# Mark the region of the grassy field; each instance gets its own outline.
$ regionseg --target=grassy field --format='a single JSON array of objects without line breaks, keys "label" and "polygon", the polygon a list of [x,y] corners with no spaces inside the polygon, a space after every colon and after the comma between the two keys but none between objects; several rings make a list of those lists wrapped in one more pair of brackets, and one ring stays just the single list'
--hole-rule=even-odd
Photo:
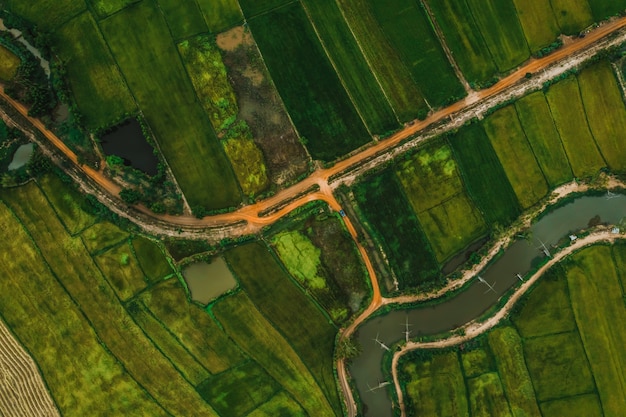
[{"label": "grassy field", "polygon": [[575,177],[585,177],[593,175],[606,164],[598,150],[597,146],[588,126],[585,112],[581,99],[577,79],[572,76],[550,87],[546,95],[556,127],[559,133]]},{"label": "grassy field", "polygon": [[[291,280],[283,270],[266,247],[258,243],[252,243],[233,249],[226,254],[226,260],[244,290],[262,314],[270,320],[276,328],[286,339],[310,371],[319,386],[319,392],[338,415],[340,411],[340,402],[335,385],[332,362],[336,329],[322,313],[320,309]],[[293,320],[295,316],[303,318],[300,320]],[[322,401],[320,396],[314,401]]]},{"label": "grassy field", "polygon": [[197,4],[201,10],[209,30],[213,33],[221,32],[241,22],[243,18],[241,9],[237,0],[197,0]]},{"label": "grassy field", "polygon": [[82,201],[80,192],[66,185],[55,175],[47,175],[38,180],[40,186],[57,215],[71,236],[79,233],[96,222],[96,218],[82,210],[80,203]]},{"label": "grassy field", "polygon": [[471,415],[473,417],[513,417],[508,404],[499,375],[493,372],[480,375],[480,376],[467,380],[467,385]]},{"label": "grassy field", "polygon": [[503,0],[487,2],[479,0],[467,0],[468,5],[494,60],[497,67],[500,72],[505,72],[513,68],[526,60],[529,56],[529,50],[512,0]]},{"label": "grassy field", "polygon": [[465,96],[465,92],[452,67],[429,20],[426,11],[416,2],[408,3],[402,0],[393,0],[384,2],[369,0],[369,5],[384,34],[398,54],[416,82],[425,98],[431,106],[438,107]]},{"label": "grassy field", "polygon": [[358,184],[353,188],[360,210],[374,235],[382,246],[386,254],[389,263],[397,277],[400,289],[409,288],[432,281],[439,275],[439,268],[435,257],[421,228],[392,171],[388,170],[383,173]]},{"label": "grassy field", "polygon": [[114,61],[96,24],[90,14],[86,12],[75,17],[60,28],[54,35],[55,42],[59,48],[59,57],[64,62],[73,96],[85,119],[86,128],[93,129],[108,127],[114,121],[126,114],[136,112],[136,106],[117,65]]},{"label": "grassy field", "polygon": [[579,86],[590,129],[604,158],[611,170],[618,172],[626,172],[626,149],[623,145],[623,133],[626,129],[626,109],[623,98],[614,73],[609,61],[605,60],[583,70],[578,76]]},{"label": "grassy field", "polygon": [[456,135],[450,136],[449,140],[470,196],[483,214],[487,225],[497,223],[501,225],[509,224],[520,212],[520,208],[514,192],[482,126],[477,122],[461,129]]},{"label": "grassy field", "polygon": [[515,106],[518,116],[527,139],[546,179],[551,189],[552,188],[571,180],[573,176],[567,156],[553,120],[545,97],[542,92],[535,92],[516,101]]},{"label": "grassy field", "polygon": [[[591,9],[587,0],[550,0],[554,14],[557,19],[561,32],[567,35],[575,35],[590,25],[593,21]],[[599,0],[603,2],[606,0]]]},{"label": "grassy field", "polygon": [[15,76],[17,72],[18,67],[21,61],[17,56],[10,51],[4,47],[0,45],[0,81],[8,81],[12,80]]},{"label": "grassy field", "polygon": [[96,13],[100,18],[104,18],[119,11],[132,4],[139,2],[141,0],[88,0],[88,3],[90,3]]},{"label": "grassy field", "polygon": [[349,26],[364,54],[372,70],[401,123],[415,119],[418,115],[424,116],[428,110],[421,91],[412,78],[409,69],[404,66],[399,55],[389,42],[379,25],[371,9],[369,0],[337,0]]},{"label": "grassy field", "polygon": [[622,11],[626,8],[626,1],[622,0],[598,0],[589,2],[589,5],[592,11],[594,21],[600,21],[610,16],[613,16]]},{"label": "grassy field", "polygon": [[447,43],[453,54],[458,65],[470,83],[483,83],[491,79],[497,71],[496,67],[491,54],[465,0],[427,0],[444,35]]},{"label": "grassy field", "polygon": [[370,139],[367,131],[342,85],[322,47],[300,3],[294,3],[275,11],[250,20],[249,24],[279,92],[294,123],[314,159],[330,161],[366,143]]},{"label": "grassy field", "polygon": [[542,403],[541,406],[543,417],[560,417],[564,416],[573,417],[602,417],[604,416],[600,402],[596,393],[577,396]]},{"label": "grassy field", "polygon": [[99,222],[81,232],[81,237],[86,248],[93,254],[105,250],[127,238],[128,238],[128,234],[109,222]]},{"label": "grassy field", "polygon": [[272,239],[272,243],[276,249],[279,256],[283,261],[290,274],[306,289],[314,292],[327,290],[327,286],[325,277],[319,276],[321,264],[320,256],[321,252],[308,238],[296,230],[291,232],[281,232]]},{"label": "grassy field", "polygon": [[342,14],[335,0],[305,0],[303,4],[330,58],[361,116],[369,130],[373,134],[380,134],[398,128],[399,124],[393,111],[378,82],[374,76],[368,64]]},{"label": "grassy field", "polygon": [[63,0],[59,1],[49,0],[38,0],[26,2],[22,0],[7,0],[3,5],[3,7],[31,22],[35,23],[40,30],[47,31],[51,31],[82,11],[86,9],[85,2],[80,0]]},{"label": "grassy field", "polygon": [[241,137],[231,138],[223,142],[224,149],[230,161],[240,185],[243,193],[249,196],[255,196],[259,194],[267,188],[269,184],[268,174],[263,155],[261,151],[249,135],[249,130],[246,130],[247,134]]},{"label": "grassy field", "polygon": [[243,351],[265,369],[266,373],[282,383],[284,388],[310,415],[321,416],[332,416],[336,415],[331,406],[320,389],[314,377],[307,367],[289,344],[256,307],[243,291],[217,302],[213,307],[212,312],[228,334],[240,347]]},{"label": "grassy field", "polygon": [[526,365],[521,338],[514,328],[510,327],[502,327],[489,332],[488,339],[491,351],[500,353],[494,357],[497,364],[497,369],[512,412],[513,416],[541,417],[540,411],[537,405],[537,398],[535,397],[536,383],[533,390],[534,378],[532,382]]},{"label": "grassy field", "polygon": [[252,412],[246,417],[264,417],[287,416],[304,416],[305,412],[302,408],[288,393],[281,391],[271,399],[260,407]]},{"label": "grassy field", "polygon": [[485,348],[480,347],[470,350],[461,352],[461,360],[463,371],[465,378],[472,378],[487,373],[492,372],[496,370],[495,360],[489,350]]},{"label": "grassy field", "polygon": [[547,46],[556,40],[560,33],[560,30],[549,0],[513,0],[519,20],[523,29],[527,43],[531,52],[536,52],[542,48]]},{"label": "grassy field", "polygon": [[[101,29],[149,125],[154,132],[161,149],[191,207],[201,206],[211,209],[235,206],[241,199],[234,175],[225,155],[214,135],[209,122],[198,103],[176,49],[171,40],[163,16],[152,1],[143,2],[128,8],[101,22]],[[138,26],[133,22],[147,22]]]},{"label": "grassy field", "polygon": [[132,240],[132,247],[135,255],[147,279],[152,282],[158,281],[168,276],[173,272],[171,267],[164,255],[162,250],[156,243],[149,239],[144,237],[138,236]]},{"label": "grassy field", "polygon": [[[408,415],[431,416],[469,416],[464,380],[457,357],[454,352],[434,356],[431,361],[419,363],[410,362],[404,363],[399,372],[403,373],[403,379],[413,379],[404,388],[407,395],[405,399],[405,407]],[[446,398],[446,401],[437,401],[442,398]]]},{"label": "grassy field", "polygon": [[538,400],[543,401],[593,392],[595,388],[594,381],[578,332],[574,332],[549,335],[530,339],[525,342],[524,350],[527,360],[528,370],[532,377]]},{"label": "grassy field", "polygon": [[204,20],[196,1],[158,0],[160,8],[167,22],[173,38],[178,39],[186,38],[208,30],[207,26]]},{"label": "grassy field", "polygon": [[137,260],[134,255],[130,246],[130,242],[124,242],[124,243],[101,254],[94,258],[100,270],[116,293],[119,298],[124,302],[146,287],[147,282]]},{"label": "grassy field", "polygon": [[[132,415],[138,408],[153,416],[164,416],[168,415],[132,377],[110,351],[102,344],[85,316],[51,271],[41,253],[14,215],[4,204],[0,202],[0,222],[3,232],[11,235],[11,239],[1,241],[0,265],[6,276],[0,282],[0,313],[19,340],[33,357],[42,373],[53,398],[61,413],[66,416],[100,415],[104,410],[115,415]],[[58,232],[62,235],[64,231],[61,227]],[[47,341],[41,344],[42,337]]]},{"label": "grassy field", "polygon": [[540,168],[523,130],[514,107],[510,105],[497,111],[484,120],[483,125],[486,132],[522,208],[525,209],[532,206],[547,194],[548,188],[545,178]]}]

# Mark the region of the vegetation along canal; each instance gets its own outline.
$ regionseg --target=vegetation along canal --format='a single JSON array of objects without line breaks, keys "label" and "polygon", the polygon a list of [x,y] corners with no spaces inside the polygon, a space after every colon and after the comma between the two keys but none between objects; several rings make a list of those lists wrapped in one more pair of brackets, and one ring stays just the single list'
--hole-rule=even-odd
[{"label": "vegetation along canal", "polygon": [[526,239],[517,240],[494,262],[479,274],[493,290],[476,278],[469,286],[447,301],[405,310],[398,310],[370,319],[361,326],[355,336],[362,349],[361,354],[351,362],[350,371],[355,383],[362,403],[365,416],[391,417],[393,413],[388,391],[394,385],[382,373],[381,364],[387,348],[405,339],[406,322],[409,323],[410,339],[443,333],[455,329],[480,316],[497,303],[498,299],[516,284],[520,283],[517,273],[523,277],[545,256],[544,249],[549,252],[558,241],[577,231],[598,223],[618,224],[626,214],[626,197],[622,195],[581,197],[568,204],[553,211],[542,218],[531,227]]}]

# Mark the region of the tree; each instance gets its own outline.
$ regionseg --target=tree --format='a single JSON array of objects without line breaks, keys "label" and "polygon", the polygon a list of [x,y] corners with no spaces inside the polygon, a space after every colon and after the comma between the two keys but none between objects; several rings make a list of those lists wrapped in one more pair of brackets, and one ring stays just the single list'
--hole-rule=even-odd
[{"label": "tree", "polygon": [[361,352],[361,347],[358,342],[351,338],[344,338],[339,341],[336,347],[335,352],[335,359],[350,359],[358,356]]},{"label": "tree", "polygon": [[125,202],[129,204],[133,205],[137,203],[141,200],[143,196],[142,195],[139,191],[133,189],[125,188],[120,191],[120,198]]}]

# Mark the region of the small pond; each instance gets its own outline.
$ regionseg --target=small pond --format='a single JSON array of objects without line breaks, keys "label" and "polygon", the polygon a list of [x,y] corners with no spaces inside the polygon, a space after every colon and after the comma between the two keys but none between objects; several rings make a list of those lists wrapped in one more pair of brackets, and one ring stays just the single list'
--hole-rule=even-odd
[{"label": "small pond", "polygon": [[117,126],[110,131],[104,134],[100,139],[101,145],[103,150],[106,155],[115,155],[121,157],[126,164],[151,176],[156,175],[158,171],[158,160],[154,153],[153,147],[149,144],[143,134],[140,123],[135,119],[130,119]]},{"label": "small pond", "polygon": [[34,149],[34,143],[27,143],[29,144],[24,144],[19,147],[16,151],[11,162],[8,167],[8,171],[16,170],[27,164],[31,157],[33,153]]},{"label": "small pond", "polygon": [[193,300],[205,305],[227,291],[233,289],[237,286],[237,282],[223,258],[215,258],[211,263],[203,262],[196,262],[185,267],[182,272],[191,294]]}]

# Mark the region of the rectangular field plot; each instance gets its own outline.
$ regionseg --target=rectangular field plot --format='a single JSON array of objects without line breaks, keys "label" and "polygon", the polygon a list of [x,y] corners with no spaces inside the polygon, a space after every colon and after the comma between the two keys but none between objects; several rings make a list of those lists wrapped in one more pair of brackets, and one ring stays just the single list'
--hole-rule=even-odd
[{"label": "rectangular field plot", "polygon": [[369,135],[325,53],[300,3],[294,3],[248,21],[275,83],[285,103],[287,109],[300,135],[304,137],[311,155],[315,159],[330,161],[355,149],[369,141]]},{"label": "rectangular field plot", "polygon": [[108,222],[99,222],[88,228],[81,233],[81,237],[89,252],[93,254],[106,249],[120,242],[128,237],[128,234],[116,226]]},{"label": "rectangular field plot", "polygon": [[551,188],[571,180],[573,176],[567,156],[553,120],[545,97],[542,92],[534,92],[516,101],[515,105],[522,127],[542,171]]},{"label": "rectangular field plot", "polygon": [[[320,391],[338,414],[340,406],[333,376],[333,365],[332,361],[336,328],[331,325],[318,307],[290,279],[264,245],[257,243],[251,243],[226,252],[226,260],[246,293],[262,314],[270,320],[286,339],[319,383]],[[302,317],[302,320],[294,320],[294,317]],[[321,401],[318,397],[315,401]]]},{"label": "rectangular field plot", "polygon": [[618,172],[626,172],[626,146],[624,146],[624,132],[626,132],[626,108],[614,73],[609,61],[605,60],[583,70],[578,76],[578,80],[582,98],[589,125],[600,151],[611,170]]},{"label": "rectangular field plot", "polygon": [[208,29],[196,1],[162,0],[158,0],[159,5],[165,17],[171,32],[174,39],[182,39],[202,32],[206,32]]},{"label": "rectangular field plot", "polygon": [[605,416],[620,416],[626,409],[626,397],[624,389],[626,385],[626,376],[623,371],[626,367],[626,313],[620,284],[611,257],[611,248],[604,246],[596,246],[584,250],[573,255],[574,265],[568,268],[567,277],[573,309],[583,343],[593,373]]},{"label": "rectangular field plot", "polygon": [[434,355],[431,361],[416,364],[408,361],[402,363],[400,373],[404,374],[402,379],[411,381],[404,387],[406,402],[405,404],[407,415],[426,416],[469,416],[465,387],[458,359],[455,352]]},{"label": "rectangular field plot", "polygon": [[532,383],[527,369],[524,354],[522,350],[522,340],[514,328],[510,327],[501,327],[491,331],[488,335],[489,345],[491,348],[492,352],[498,352],[495,356],[498,372],[512,412],[515,417],[519,415],[529,417],[541,417],[533,387],[534,379]]},{"label": "rectangular field plot", "polygon": [[597,22],[605,19],[610,16],[613,16],[626,9],[626,0],[595,0],[589,2],[592,12],[593,16],[593,20]]},{"label": "rectangular field plot", "polygon": [[197,0],[197,3],[203,14],[206,23],[209,29],[212,33],[216,33],[224,31],[240,23],[243,19],[242,11],[237,0]]},{"label": "rectangular field plot", "polygon": [[410,72],[403,63],[398,53],[389,42],[377,21],[370,7],[370,0],[337,0],[347,22],[385,94],[401,123],[415,119],[418,115],[424,117],[429,110],[418,87],[412,78]]},{"label": "rectangular field plot", "polygon": [[556,40],[560,33],[558,24],[551,7],[550,0],[513,0],[522,27],[531,52],[536,52],[542,48],[547,46]]},{"label": "rectangular field plot", "polygon": [[544,177],[519,121],[515,108],[510,105],[499,110],[484,120],[483,126],[512,186],[523,209],[529,208],[546,195],[548,188]]},{"label": "rectangular field plot", "polygon": [[471,414],[472,417],[514,417],[511,412],[498,374],[494,373],[487,373],[475,378],[470,378],[467,382]]},{"label": "rectangular field plot", "polygon": [[448,46],[451,50],[458,65],[468,81],[473,84],[486,82],[496,74],[497,69],[490,52],[465,0],[426,0],[441,28]]},{"label": "rectangular field plot", "polygon": [[[227,333],[239,346],[242,350],[264,368],[267,373],[280,383],[289,394],[305,409],[308,414],[323,417],[330,417],[336,415],[311,373],[290,345],[255,306],[243,291],[218,301],[212,308],[212,312]],[[335,383],[332,377],[329,383]]]},{"label": "rectangular field plot", "polygon": [[37,25],[40,30],[47,31],[51,31],[82,11],[86,9],[85,1],[79,0],[35,0],[31,1],[15,0],[9,0],[3,4],[4,8]]},{"label": "rectangular field plot", "polygon": [[124,302],[146,287],[147,282],[141,269],[130,247],[129,241],[124,243],[94,258],[99,268],[115,291],[119,298]]},{"label": "rectangular field plot", "polygon": [[574,397],[560,399],[542,403],[540,407],[542,412],[543,417],[560,417],[564,416],[571,417],[602,417],[604,416],[601,404],[598,398],[597,394],[587,394]]},{"label": "rectangular field plot", "polygon": [[514,192],[481,124],[475,123],[463,128],[453,136],[448,137],[469,194],[475,203],[481,210],[487,224],[499,223],[501,225],[508,224],[520,214],[520,207]]},{"label": "rectangular field plot", "polygon": [[[10,234],[11,240],[3,239],[0,243],[0,267],[5,275],[0,282],[0,314],[36,362],[62,415],[78,417],[101,414],[105,403],[109,412],[116,415],[131,415],[139,409],[152,416],[164,416],[168,415],[133,378],[124,368],[110,351],[101,344],[98,335],[77,305],[57,280],[31,238],[20,225],[17,219],[4,204],[0,202],[0,220],[4,233]],[[45,204],[45,201],[31,199],[15,194],[16,201],[20,204]],[[58,228],[57,233],[64,234],[63,228]]]},{"label": "rectangular field plot", "polygon": [[434,107],[438,107],[465,96],[465,92],[452,67],[435,33],[424,8],[420,6],[418,2],[408,3],[403,0],[394,0],[382,2],[375,0],[369,0],[371,9],[382,30],[410,72],[428,103]]},{"label": "rectangular field plot", "polygon": [[550,0],[554,14],[557,19],[561,32],[567,35],[575,35],[590,25],[593,21],[591,9],[587,0]]},{"label": "rectangular field plot", "polygon": [[[191,207],[199,206],[214,209],[236,205],[241,197],[231,168],[212,130],[209,122],[198,103],[190,82],[171,38],[162,14],[153,2],[144,2],[126,9],[101,22],[101,29],[149,125],[154,132],[161,149]],[[146,22],[140,26],[134,22]]]},{"label": "rectangular field plot", "polygon": [[526,60],[529,56],[529,50],[512,0],[467,0],[468,5],[499,71],[506,72]]},{"label": "rectangular field plot", "polygon": [[573,332],[556,334],[529,339],[524,342],[524,351],[529,370],[537,393],[537,400],[543,401],[593,392],[595,388],[594,381],[578,332]]},{"label": "rectangular field plot", "polygon": [[434,280],[439,274],[439,269],[435,256],[429,247],[428,242],[411,207],[404,197],[393,172],[387,171],[355,186],[354,191],[360,210],[373,233],[386,252],[387,258],[398,279],[400,289],[413,287]]},{"label": "rectangular field plot", "polygon": [[374,76],[335,0],[305,0],[303,4],[331,60],[355,105],[369,130],[373,134],[382,134],[399,127],[398,121],[378,81]]},{"label": "rectangular field plot", "polygon": [[574,174],[577,177],[586,177],[594,174],[606,165],[599,151],[588,126],[585,112],[581,99],[577,79],[571,76],[551,86],[546,95],[552,115]]},{"label": "rectangular field plot", "polygon": [[59,177],[50,173],[38,180],[38,184],[56,213],[58,217],[64,225],[69,234],[73,235],[96,223],[96,218],[92,215],[87,213],[80,208],[81,193],[63,183]]}]

